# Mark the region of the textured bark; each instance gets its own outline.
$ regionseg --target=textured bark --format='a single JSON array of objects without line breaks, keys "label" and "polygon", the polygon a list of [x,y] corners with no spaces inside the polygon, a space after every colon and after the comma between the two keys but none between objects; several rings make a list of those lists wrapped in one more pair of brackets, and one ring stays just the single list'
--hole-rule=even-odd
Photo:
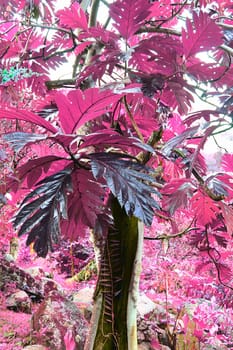
[{"label": "textured bark", "polygon": [[92,317],[90,334],[86,343],[85,350],[137,350],[137,327],[136,323],[137,309],[138,284],[141,268],[141,256],[142,244],[143,224],[138,222],[137,218],[127,216],[124,209],[121,208],[115,197],[112,201],[112,210],[114,221],[114,227],[110,227],[103,252],[101,261],[98,281],[94,298],[95,303]]}]

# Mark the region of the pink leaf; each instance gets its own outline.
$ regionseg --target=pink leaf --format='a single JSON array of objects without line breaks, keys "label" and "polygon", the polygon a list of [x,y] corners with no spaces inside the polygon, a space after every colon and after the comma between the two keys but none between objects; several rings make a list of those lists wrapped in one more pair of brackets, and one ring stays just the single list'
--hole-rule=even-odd
[{"label": "pink leaf", "polygon": [[226,283],[228,283],[232,278],[232,269],[227,265],[223,263],[218,262],[217,261],[216,266],[218,270],[222,281]]},{"label": "pink leaf", "polygon": [[78,28],[86,30],[88,26],[87,21],[86,15],[85,13],[77,2],[75,2],[69,7],[71,8],[66,8],[57,12],[57,15],[60,21],[60,24],[67,27],[74,29],[74,28]]},{"label": "pink leaf", "polygon": [[224,170],[229,172],[233,172],[233,154],[224,154],[222,158],[222,167]]},{"label": "pink leaf", "polygon": [[66,96],[59,92],[55,94],[55,99],[56,103],[59,109],[59,117],[64,133],[72,133],[84,124],[89,121],[106,113],[111,111],[114,105],[121,97],[121,95],[112,93],[111,91],[104,91],[100,92],[98,88],[91,88],[84,91],[78,89],[74,91],[69,92],[67,96]]},{"label": "pink leaf", "polygon": [[200,191],[199,191],[192,197],[191,202],[191,206],[194,211],[196,215],[197,221],[197,223],[204,226],[211,223],[216,217],[216,214],[219,213],[219,208],[216,202],[206,195]]},{"label": "pink leaf", "polygon": [[53,127],[53,125],[38,115],[26,110],[18,110],[13,108],[10,108],[6,109],[0,109],[0,119],[4,119],[4,118],[8,119],[23,120],[28,122],[33,123],[44,128],[49,131],[53,133],[57,133],[57,129]]},{"label": "pink leaf", "polygon": [[74,52],[77,56],[83,52],[88,46],[92,44],[92,41],[86,41],[81,43],[75,48]]},{"label": "pink leaf", "polygon": [[69,220],[62,223],[65,232],[67,237],[77,238],[78,235],[82,235],[82,231],[85,232],[83,228],[88,226],[93,228],[95,225],[98,216],[102,211],[103,206],[104,190],[100,183],[97,183],[90,171],[82,169],[78,169],[78,171],[73,171],[72,176],[73,192],[69,194],[68,201],[68,216]]},{"label": "pink leaf", "polygon": [[66,350],[75,350],[76,346],[76,344],[71,330],[69,330],[71,329],[67,330],[66,335],[65,333],[64,339]]},{"label": "pink leaf", "polygon": [[86,136],[81,137],[81,141],[83,142],[79,145],[78,150],[80,150],[88,147],[92,147],[98,145],[98,150],[104,150],[106,146],[122,149],[127,149],[130,147],[143,150],[142,149],[153,152],[153,149],[147,148],[148,146],[145,145],[140,142],[137,138],[131,137],[126,137],[121,135],[117,132],[110,130],[105,129],[103,130],[98,131],[100,132],[93,133]]},{"label": "pink leaf", "polygon": [[176,210],[181,207],[187,207],[188,203],[188,202],[192,196],[193,192],[195,188],[192,183],[189,179],[176,179],[165,185],[162,192],[164,197],[163,198],[165,206],[165,210],[169,211],[172,216]]},{"label": "pink leaf", "polygon": [[192,62],[190,59],[187,65],[187,70],[189,74],[190,74],[199,80],[207,80],[205,81],[213,80],[217,80],[223,76],[225,71],[226,71],[226,67],[224,66],[220,66],[216,63],[210,64],[212,63],[206,63],[201,61],[195,57],[192,57]]},{"label": "pink leaf", "polygon": [[186,59],[200,52],[205,51],[216,49],[220,45],[223,43],[223,36],[220,28],[214,21],[210,19],[210,17],[207,13],[201,12],[201,10],[199,14],[193,11],[193,19],[186,19],[186,29],[182,29],[182,38]]},{"label": "pink leaf", "polygon": [[176,76],[176,77],[169,79],[167,83],[167,87],[164,89],[161,97],[161,101],[166,105],[168,105],[174,109],[178,108],[177,109],[180,114],[187,114],[190,109],[191,106],[194,101],[193,95],[188,91],[188,88],[191,89],[187,84],[185,80],[181,77]]},{"label": "pink leaf", "polygon": [[231,235],[233,234],[233,208],[223,202],[221,202],[220,205],[222,210],[222,214],[224,218],[228,233]]},{"label": "pink leaf", "polygon": [[149,10],[151,6],[147,0],[116,0],[110,7],[110,17],[115,21],[114,25],[118,30],[121,35],[126,39],[128,39],[137,31],[148,16],[150,12]]}]

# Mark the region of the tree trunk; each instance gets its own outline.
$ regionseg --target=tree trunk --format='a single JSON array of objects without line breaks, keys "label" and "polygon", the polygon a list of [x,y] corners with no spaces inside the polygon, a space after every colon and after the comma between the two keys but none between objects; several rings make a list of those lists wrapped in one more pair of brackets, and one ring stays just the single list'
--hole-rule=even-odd
[{"label": "tree trunk", "polygon": [[84,350],[137,350],[137,301],[139,280],[141,268],[141,263],[143,236],[143,225],[137,218],[128,216],[123,208],[121,208],[117,200],[118,199],[112,198],[112,212],[114,220],[114,226],[109,228],[104,249],[102,254],[99,273],[98,280],[94,297],[94,308],[91,323],[90,333]]}]

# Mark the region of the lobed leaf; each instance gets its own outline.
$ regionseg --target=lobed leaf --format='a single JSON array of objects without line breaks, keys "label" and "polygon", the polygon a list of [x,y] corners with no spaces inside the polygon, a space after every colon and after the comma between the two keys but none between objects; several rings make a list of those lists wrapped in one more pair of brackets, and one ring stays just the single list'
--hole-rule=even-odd
[{"label": "lobed leaf", "polygon": [[144,150],[148,152],[154,153],[154,149],[150,146],[146,144],[144,144],[138,139],[134,137],[128,137],[120,135],[119,133],[112,130],[105,129],[99,131],[95,133],[90,134],[86,136],[81,137],[81,141],[82,141],[77,149],[81,150],[88,147],[94,146],[103,147],[103,151],[106,146],[117,148],[122,150],[130,147],[141,150]]},{"label": "lobed leaf", "polygon": [[177,77],[172,78],[167,81],[167,85],[163,90],[161,98],[161,100],[164,104],[169,106],[173,109],[175,110],[177,109],[180,115],[184,115],[188,113],[194,101],[193,95],[187,90],[191,90],[191,86],[188,86],[187,82],[181,77],[175,76]]},{"label": "lobed leaf", "polygon": [[83,125],[89,121],[101,116],[106,113],[111,111],[114,105],[122,96],[115,94],[110,91],[101,91],[97,88],[91,88],[84,91],[78,89],[74,91],[69,92],[67,96],[66,96],[59,92],[56,93],[55,98],[56,103],[59,109],[59,118],[63,131],[68,134],[73,133],[79,128]]},{"label": "lobed leaf", "polygon": [[78,169],[72,173],[72,177],[73,191],[69,196],[68,207],[68,214],[69,220],[74,221],[77,228],[81,222],[85,226],[93,228],[95,227],[97,216],[103,212],[104,203],[105,191],[101,184],[102,183],[97,182],[93,176],[91,171],[83,169]]},{"label": "lobed leaf", "polygon": [[167,156],[169,156],[174,149],[182,145],[187,138],[190,138],[194,136],[198,130],[199,128],[199,126],[195,126],[187,129],[180,134],[174,137],[167,141],[165,145],[162,150],[163,154]]},{"label": "lobed leaf", "polygon": [[209,14],[202,11],[198,13],[193,11],[192,14],[193,15],[192,19],[187,18],[186,23],[186,28],[182,30],[182,40],[184,49],[184,53],[186,57],[186,59],[200,52],[205,51],[211,50],[215,49],[223,43],[223,37],[221,29],[210,17]]},{"label": "lobed leaf", "polygon": [[137,31],[148,16],[151,12],[149,10],[151,6],[147,0],[118,0],[110,5],[110,16],[115,21],[114,25],[122,36],[126,39],[129,39]]},{"label": "lobed leaf", "polygon": [[14,108],[10,108],[4,109],[0,108],[0,119],[4,119],[23,120],[32,123],[33,123],[44,128],[48,131],[55,133],[57,132],[57,129],[53,127],[53,125],[38,115],[26,110],[18,110]]},{"label": "lobed leaf", "polygon": [[188,204],[189,201],[192,196],[195,189],[195,187],[190,179],[173,179],[172,181],[164,186],[162,191],[163,195],[164,209],[168,211],[172,216],[179,207],[187,208]]},{"label": "lobed leaf", "polygon": [[27,195],[21,204],[20,208],[15,217],[13,223],[15,228],[19,230],[18,235],[28,234],[27,245],[34,243],[34,250],[37,252],[38,256],[44,257],[47,255],[48,251],[53,249],[53,243],[58,243],[60,232],[60,217],[67,218],[66,205],[66,199],[67,191],[71,189],[71,168],[67,168],[59,172],[46,178],[38,183],[38,187]]},{"label": "lobed leaf", "polygon": [[113,194],[118,200],[121,206],[125,208],[127,214],[135,216],[141,220],[147,225],[151,225],[154,213],[154,208],[159,209],[159,204],[151,195],[152,193],[159,197],[160,195],[156,189],[148,184],[155,182],[148,168],[140,164],[128,159],[124,159],[123,154],[111,153],[94,153],[89,156],[91,160],[91,164],[93,175],[98,179],[102,177],[104,178],[109,188]]},{"label": "lobed leaf", "polygon": [[3,138],[6,142],[10,143],[15,152],[19,152],[21,150],[27,145],[31,143],[34,143],[43,140],[47,139],[47,135],[37,134],[33,133],[19,132],[14,132],[12,133],[8,133],[4,135],[3,134]]},{"label": "lobed leaf", "polygon": [[220,210],[219,207],[216,202],[199,190],[199,191],[194,194],[190,202],[191,206],[192,210],[193,209],[197,219],[197,223],[204,226],[210,224],[216,217]]},{"label": "lobed leaf", "polygon": [[56,15],[58,16],[60,25],[62,25],[66,27],[74,29],[77,28],[87,30],[88,25],[87,20],[86,14],[85,13],[81,7],[77,2],[75,2],[68,8],[67,6],[65,9],[57,11]]}]

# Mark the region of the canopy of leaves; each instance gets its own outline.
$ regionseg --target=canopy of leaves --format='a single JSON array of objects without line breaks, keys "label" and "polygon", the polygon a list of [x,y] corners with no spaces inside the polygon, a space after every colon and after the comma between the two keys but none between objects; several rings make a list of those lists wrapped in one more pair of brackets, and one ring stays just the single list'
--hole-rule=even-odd
[{"label": "canopy of leaves", "polygon": [[[95,18],[102,9],[90,5],[88,1],[72,2],[65,7],[58,9],[55,1],[32,2],[1,1],[0,16],[1,45],[0,52],[0,85],[1,101],[0,112],[2,140],[0,151],[2,176],[0,184],[1,206],[6,204],[5,192],[10,192],[14,205],[22,200],[14,221],[18,234],[28,234],[27,244],[34,243],[34,249],[43,257],[59,239],[60,233],[75,238],[89,227],[93,228],[100,224],[109,224],[109,192],[115,196],[128,215],[134,215],[150,226],[156,215],[170,226],[171,232],[177,234],[176,216],[183,215],[184,210],[196,230],[197,245],[207,254],[215,245],[226,246],[227,234],[232,234],[232,150],[226,149],[218,135],[232,130],[232,8],[231,1],[217,1],[214,5],[204,1],[197,3],[137,0],[133,1],[117,0],[109,5],[110,20],[103,24]],[[218,164],[221,169],[213,172],[204,147],[213,136],[220,147],[222,160]],[[58,71],[65,63],[66,77],[51,79],[51,72]],[[203,239],[206,233],[214,238],[208,244]],[[200,103],[204,100],[208,104],[207,108]],[[215,255],[210,263],[216,263]]]}]

